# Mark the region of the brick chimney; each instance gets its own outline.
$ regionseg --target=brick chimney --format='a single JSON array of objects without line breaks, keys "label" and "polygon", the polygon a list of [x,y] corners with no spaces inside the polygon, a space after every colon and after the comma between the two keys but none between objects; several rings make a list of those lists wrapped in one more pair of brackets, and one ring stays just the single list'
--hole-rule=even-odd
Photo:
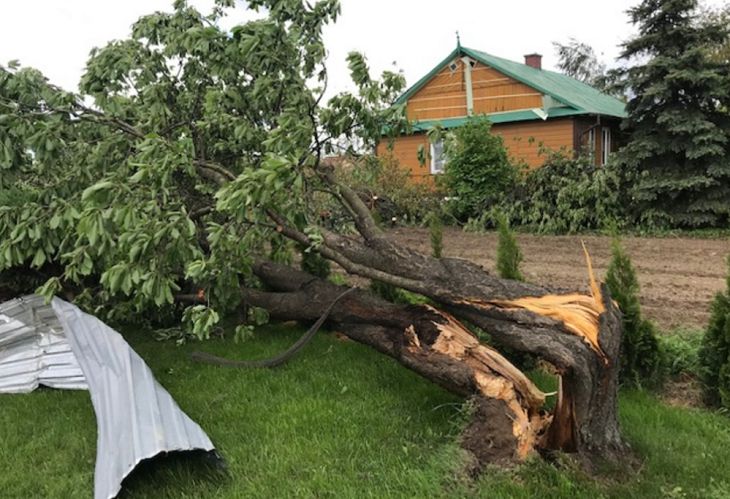
[{"label": "brick chimney", "polygon": [[537,69],[541,69],[541,63],[542,55],[537,53],[531,53],[533,54],[528,54],[524,56],[525,64],[529,66]]}]

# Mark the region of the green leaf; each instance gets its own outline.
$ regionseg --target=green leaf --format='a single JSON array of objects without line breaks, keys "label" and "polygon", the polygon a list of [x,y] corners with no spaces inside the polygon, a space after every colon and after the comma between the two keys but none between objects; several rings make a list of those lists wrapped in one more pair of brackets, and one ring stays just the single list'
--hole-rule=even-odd
[{"label": "green leaf", "polygon": [[38,268],[39,268],[44,264],[46,260],[46,256],[44,251],[42,248],[38,248],[35,253],[35,254],[31,263],[31,267]]},{"label": "green leaf", "polygon": [[49,227],[54,230],[58,228],[63,219],[61,215],[59,213],[55,213],[52,217],[49,222]]},{"label": "green leaf", "polygon": [[46,298],[46,301],[50,301],[57,293],[61,291],[62,287],[59,277],[52,277],[46,281],[43,285],[36,289],[36,293]]},{"label": "green leaf", "polygon": [[89,187],[83,191],[82,196],[82,200],[86,201],[97,193],[102,192],[109,189],[113,187],[113,182],[109,181],[103,181],[95,184]]}]

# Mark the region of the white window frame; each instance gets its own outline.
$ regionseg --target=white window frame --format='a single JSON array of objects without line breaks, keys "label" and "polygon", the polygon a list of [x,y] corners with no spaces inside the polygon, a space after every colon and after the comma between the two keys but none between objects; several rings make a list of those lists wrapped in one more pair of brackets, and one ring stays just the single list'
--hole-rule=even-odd
[{"label": "white window frame", "polygon": [[609,156],[611,153],[611,129],[608,127],[602,127],[602,165],[608,164]]},{"label": "white window frame", "polygon": [[595,127],[593,127],[588,130],[587,145],[588,151],[590,156],[591,164],[595,166],[596,158],[596,138]]},{"label": "white window frame", "polygon": [[[444,173],[446,160],[445,156],[443,152],[443,139],[438,141],[430,144],[430,171],[432,175],[440,174]],[[439,144],[440,152],[439,157],[437,157],[435,145]]]}]

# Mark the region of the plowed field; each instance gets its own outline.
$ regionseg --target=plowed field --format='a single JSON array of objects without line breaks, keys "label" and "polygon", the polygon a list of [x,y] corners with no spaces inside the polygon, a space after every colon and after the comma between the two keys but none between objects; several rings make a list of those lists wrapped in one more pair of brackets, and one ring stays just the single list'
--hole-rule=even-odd
[{"label": "plowed field", "polygon": [[[730,239],[659,238],[624,237],[623,242],[637,271],[641,289],[640,297],[645,315],[653,319],[664,329],[679,327],[704,327],[709,315],[709,308],[713,295],[724,288],[725,268],[724,258],[730,251]],[[585,242],[593,260],[594,268],[599,279],[605,274],[610,257],[611,238],[601,236],[541,236],[517,234],[517,241],[524,255],[522,269],[528,281],[560,288],[588,290],[587,272],[580,240]],[[450,228],[444,228],[444,255],[469,259],[494,272],[497,241],[496,233],[476,234]],[[391,236],[402,243],[424,252],[430,252],[429,233],[424,229],[400,228],[390,231]]]}]

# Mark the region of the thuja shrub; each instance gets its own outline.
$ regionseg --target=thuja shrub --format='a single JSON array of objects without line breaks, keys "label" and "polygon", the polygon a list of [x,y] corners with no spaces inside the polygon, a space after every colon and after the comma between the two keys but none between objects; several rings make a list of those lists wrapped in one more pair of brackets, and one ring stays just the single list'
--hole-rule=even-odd
[{"label": "thuja shrub", "polygon": [[725,291],[717,293],[712,304],[710,321],[704,336],[702,346],[700,350],[700,365],[704,386],[705,399],[708,404],[725,408],[730,408],[730,255],[728,255],[727,262],[728,269],[727,278],[727,287]]},{"label": "thuja shrub", "polygon": [[496,264],[499,275],[503,278],[521,281],[524,279],[519,267],[523,257],[513,232],[510,228],[507,218],[503,213],[497,214],[496,221],[498,232],[497,263]]},{"label": "thuja shrub", "polygon": [[622,339],[620,379],[625,383],[638,386],[657,382],[660,370],[660,355],[655,326],[652,322],[642,317],[641,308],[639,301],[639,285],[634,268],[628,255],[617,237],[612,243],[612,257],[606,275],[606,282],[612,297],[618,305],[623,315],[624,332]]},{"label": "thuja shrub", "polygon": [[429,229],[432,254],[433,258],[441,258],[443,250],[443,220],[440,211],[433,211],[429,216]]}]

